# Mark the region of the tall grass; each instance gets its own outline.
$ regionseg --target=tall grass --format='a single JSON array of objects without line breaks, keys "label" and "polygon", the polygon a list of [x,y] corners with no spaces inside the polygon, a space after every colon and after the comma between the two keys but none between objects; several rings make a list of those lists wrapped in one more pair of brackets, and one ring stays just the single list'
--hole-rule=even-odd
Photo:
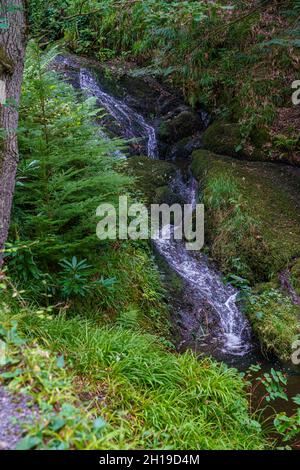
[{"label": "tall grass", "polygon": [[120,429],[116,428],[116,434],[125,433],[122,446],[151,449],[261,449],[267,445],[262,436],[259,424],[248,415],[248,405],[243,381],[240,375],[234,370],[208,359],[198,361],[191,351],[181,355],[173,354],[164,349],[156,337],[122,327],[99,327],[92,322],[79,317],[68,319],[63,316],[57,316],[50,319],[40,318],[32,312],[25,311],[17,315],[19,326],[26,335],[33,339],[37,339],[41,346],[64,354],[76,374],[100,386],[104,395],[105,408],[103,410],[106,419],[113,426],[120,427],[120,418],[125,421]]}]

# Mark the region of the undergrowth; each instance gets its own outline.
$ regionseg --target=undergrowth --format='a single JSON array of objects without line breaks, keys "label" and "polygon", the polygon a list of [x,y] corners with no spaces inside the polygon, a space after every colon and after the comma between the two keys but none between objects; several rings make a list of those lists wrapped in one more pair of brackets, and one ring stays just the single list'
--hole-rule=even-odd
[{"label": "undergrowth", "polygon": [[[234,370],[208,359],[199,360],[190,352],[180,355],[168,352],[156,337],[121,324],[109,327],[99,327],[93,322],[80,317],[69,319],[64,315],[54,315],[49,311],[42,313],[24,307],[15,309],[2,302],[0,311],[2,327],[1,335],[8,348],[7,361],[1,378],[12,390],[31,394],[40,411],[40,417],[27,431],[27,436],[20,446],[25,447],[62,449],[66,448],[87,449],[259,449],[268,447],[258,422],[249,416],[245,385],[241,376]],[[27,337],[26,342],[16,342],[16,334]]]}]

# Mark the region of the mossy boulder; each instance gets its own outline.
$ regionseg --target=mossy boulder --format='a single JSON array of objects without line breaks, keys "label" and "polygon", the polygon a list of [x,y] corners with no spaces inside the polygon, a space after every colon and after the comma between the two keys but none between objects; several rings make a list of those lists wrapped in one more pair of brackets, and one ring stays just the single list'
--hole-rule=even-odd
[{"label": "mossy boulder", "polygon": [[[164,195],[169,198],[171,195],[171,190],[167,192],[168,185],[172,182],[176,175],[177,169],[174,165],[168,162],[159,160],[155,160],[145,157],[136,156],[128,159],[122,166],[122,170],[136,178],[136,187],[141,193],[145,195],[147,202],[152,203],[157,203],[158,199]],[[162,203],[166,201],[158,201]]]},{"label": "mossy boulder", "polygon": [[244,142],[241,134],[240,125],[237,123],[231,123],[221,120],[217,120],[212,124],[210,125],[204,133],[202,139],[204,148],[209,150],[217,154],[225,155],[233,157],[244,158],[255,161],[263,161],[267,159],[264,149],[264,147],[269,140],[269,135],[266,129],[262,128],[254,128],[246,142]]},{"label": "mossy boulder", "polygon": [[284,362],[289,362],[293,351],[292,344],[296,340],[300,333],[299,306],[293,305],[290,299],[284,295],[279,290],[273,289],[263,291],[260,295],[252,295],[248,300],[246,307],[246,311],[252,326],[253,330],[259,339],[264,352],[274,354]]},{"label": "mossy boulder", "polygon": [[176,203],[183,203],[185,202],[180,200],[182,199],[168,186],[161,186],[156,189],[155,192],[153,203],[158,204],[166,203],[167,204],[171,206],[172,205]]},{"label": "mossy boulder", "polygon": [[168,143],[172,143],[177,142],[187,137],[192,136],[203,129],[203,123],[199,115],[195,112],[188,108],[183,107],[176,111],[176,114],[167,115],[160,123],[158,130],[158,138],[163,142]]},{"label": "mossy boulder", "polygon": [[242,161],[215,154],[206,150],[198,150],[193,153],[191,169],[195,177],[201,184],[206,211],[207,239],[211,247],[214,256],[224,271],[237,272],[237,264],[241,274],[249,279],[254,283],[268,281],[289,264],[290,260],[300,255],[300,175],[290,167],[280,166],[269,163]]},{"label": "mossy boulder", "polygon": [[239,125],[234,123],[228,123],[221,120],[217,120],[211,124],[203,134],[202,138],[204,147],[209,150],[215,153],[220,154],[232,156],[237,156],[242,154],[238,149],[241,142],[241,136],[240,132]]}]

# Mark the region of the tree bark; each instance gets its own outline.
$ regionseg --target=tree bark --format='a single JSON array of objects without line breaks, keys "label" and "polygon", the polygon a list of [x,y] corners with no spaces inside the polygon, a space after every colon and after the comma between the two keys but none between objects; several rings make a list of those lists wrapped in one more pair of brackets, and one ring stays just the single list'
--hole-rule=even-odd
[{"label": "tree bark", "polygon": [[26,42],[26,31],[25,0],[0,0],[0,16],[1,20],[0,39],[0,80],[5,88],[6,98],[5,104],[0,105],[0,214],[0,270],[3,263],[3,257],[4,247],[8,234],[16,173],[19,158],[17,134],[18,120],[19,118],[18,107],[20,96],[23,73]]}]

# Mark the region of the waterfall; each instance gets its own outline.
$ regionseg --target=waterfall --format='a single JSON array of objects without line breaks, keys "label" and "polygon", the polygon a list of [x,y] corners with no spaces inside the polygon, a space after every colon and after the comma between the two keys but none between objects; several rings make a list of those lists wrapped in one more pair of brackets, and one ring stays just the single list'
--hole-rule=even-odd
[{"label": "waterfall", "polygon": [[[155,246],[171,268],[184,280],[186,289],[189,289],[190,300],[196,306],[205,300],[205,304],[209,307],[218,320],[219,326],[216,331],[210,332],[210,340],[218,342],[218,347],[221,352],[226,354],[242,356],[246,354],[252,349],[251,342],[251,331],[250,324],[240,311],[237,305],[237,301],[238,291],[230,285],[224,285],[218,272],[210,266],[205,255],[187,251],[184,242],[172,239],[165,239],[162,237],[154,242]],[[175,190],[177,190],[187,203],[195,205],[197,200],[197,193],[198,189],[195,180],[191,177],[187,183],[184,182],[180,174],[172,184]],[[184,312],[182,318],[183,323],[187,320]]]},{"label": "waterfall", "polygon": [[[172,239],[168,240],[162,238],[154,241],[156,248],[171,268],[183,280],[188,291],[189,298],[196,312],[200,305],[206,305],[213,316],[217,325],[210,333],[209,340],[217,343],[217,349],[223,353],[232,356],[244,356],[252,349],[251,338],[251,331],[249,323],[237,306],[237,299],[238,291],[230,285],[224,285],[221,275],[210,264],[205,255],[186,250],[184,242]],[[88,96],[97,98],[98,105],[105,109],[109,115],[113,117],[120,127],[123,136],[127,139],[135,141],[143,141],[149,157],[155,159],[159,158],[158,147],[155,130],[143,117],[118,99],[110,95],[102,88],[93,72],[83,67],[80,71],[80,86],[83,92]],[[195,205],[197,200],[197,182],[191,178],[186,183],[182,178],[180,171],[172,184],[173,190],[178,194],[188,203]],[[188,314],[183,312],[184,321],[189,324]],[[68,58],[61,59],[67,64]]]},{"label": "waterfall", "polygon": [[99,104],[102,107],[119,123],[123,131],[124,137],[129,140],[147,139],[147,155],[151,158],[155,159],[158,158],[158,149],[155,129],[145,121],[144,117],[132,110],[123,102],[109,95],[102,89],[93,73],[86,69],[80,69],[80,87],[89,96],[96,97]]}]

